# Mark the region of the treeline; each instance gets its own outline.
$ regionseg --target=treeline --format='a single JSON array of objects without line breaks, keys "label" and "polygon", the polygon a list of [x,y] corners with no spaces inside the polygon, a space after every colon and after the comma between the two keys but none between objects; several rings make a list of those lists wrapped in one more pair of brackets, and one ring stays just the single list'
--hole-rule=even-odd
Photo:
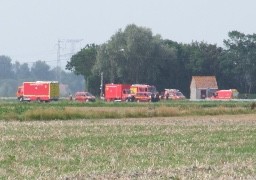
[{"label": "treeline", "polygon": [[43,61],[38,61],[34,62],[30,68],[28,63],[22,63],[16,62],[12,63],[12,59],[7,56],[0,56],[0,97],[13,97],[16,95],[17,87],[25,81],[54,81],[59,80],[59,76],[61,76],[61,95],[64,96],[79,90],[84,90],[84,82],[83,77],[75,75],[75,74],[70,72],[66,72],[60,69],[55,68],[51,69],[50,66]]},{"label": "treeline", "polygon": [[160,92],[165,88],[175,88],[180,89],[188,98],[190,93],[190,84],[192,76],[201,75],[215,75],[220,89],[237,89],[241,93],[256,93],[256,35],[246,35],[237,31],[232,31],[228,33],[228,38],[223,41],[224,47],[219,47],[215,44],[210,44],[203,42],[193,42],[189,44],[185,44],[166,39],[162,39],[160,35],[154,35],[149,28],[141,27],[132,24],[127,26],[124,30],[118,30],[106,43],[99,45],[89,44],[79,52],[73,56],[66,66],[66,69],[78,74],[83,75],[86,82],[87,90],[99,95],[101,78],[100,74],[103,74],[103,79],[104,83],[145,83],[155,85]]},{"label": "treeline", "polygon": [[0,96],[14,96],[18,85],[25,81],[50,80],[58,80],[57,76],[57,72],[61,71],[61,82],[66,87],[62,95],[85,89],[98,96],[101,90],[101,79],[104,83],[143,83],[155,85],[159,91],[169,88],[180,89],[188,98],[190,94],[190,84],[192,76],[203,75],[215,75],[220,89],[236,89],[241,93],[256,93],[256,34],[246,34],[236,31],[229,32],[227,39],[223,40],[223,47],[219,47],[215,44],[211,44],[204,42],[193,42],[189,44],[179,43],[168,39],[164,39],[159,35],[153,35],[151,29],[144,27],[140,27],[133,24],[127,26],[124,30],[120,29],[105,43],[100,45],[92,44],[88,44],[71,58],[66,65],[66,69],[72,72],[62,71],[55,68],[51,69],[44,61],[36,61],[30,68],[27,63],[11,62],[10,58],[6,56],[0,56]]}]

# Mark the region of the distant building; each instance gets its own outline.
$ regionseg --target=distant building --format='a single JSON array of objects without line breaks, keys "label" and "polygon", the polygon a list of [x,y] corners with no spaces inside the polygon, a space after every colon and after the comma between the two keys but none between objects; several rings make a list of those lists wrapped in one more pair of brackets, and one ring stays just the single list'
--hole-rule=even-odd
[{"label": "distant building", "polygon": [[192,78],[190,86],[190,99],[193,100],[200,99],[204,99],[208,97],[211,97],[213,93],[214,92],[218,90],[218,86],[217,84],[216,77],[214,76],[192,76]]}]

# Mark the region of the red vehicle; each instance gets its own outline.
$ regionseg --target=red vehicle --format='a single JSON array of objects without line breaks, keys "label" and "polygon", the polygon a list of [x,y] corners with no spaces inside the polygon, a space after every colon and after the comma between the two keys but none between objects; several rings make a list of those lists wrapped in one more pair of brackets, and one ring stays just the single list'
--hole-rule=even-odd
[{"label": "red vehicle", "polygon": [[238,94],[238,91],[235,89],[231,89],[227,90],[219,90],[213,93],[213,96],[209,99],[218,100],[228,100],[232,99],[237,98]]},{"label": "red vehicle", "polygon": [[157,93],[155,86],[148,85],[144,84],[133,84],[132,86],[131,84],[130,91],[131,89],[131,94],[135,94],[139,92],[146,92]]},{"label": "red vehicle", "polygon": [[75,101],[82,102],[95,102],[95,95],[94,97],[91,93],[87,92],[76,92],[75,95]]},{"label": "red vehicle", "polygon": [[134,84],[130,86],[131,94],[131,98],[129,98],[133,101],[142,102],[148,101],[155,102],[160,101],[158,92],[156,90],[155,86],[144,84]]},{"label": "red vehicle", "polygon": [[130,89],[131,85],[127,84],[106,84],[105,87],[105,100],[109,102],[110,101],[129,101],[130,95]]},{"label": "red vehicle", "polygon": [[177,89],[165,89],[163,96],[163,99],[169,100],[167,99],[175,100],[179,100],[186,99],[184,95]]},{"label": "red vehicle", "polygon": [[139,92],[135,94],[134,97],[134,101],[139,102],[150,102],[151,101],[151,97],[152,93],[148,92]]},{"label": "red vehicle", "polygon": [[21,101],[38,101],[43,102],[41,101],[48,102],[54,100],[58,100],[59,98],[59,83],[56,81],[37,81],[35,82],[24,82],[22,86],[19,86],[17,91],[16,94],[18,100]]}]

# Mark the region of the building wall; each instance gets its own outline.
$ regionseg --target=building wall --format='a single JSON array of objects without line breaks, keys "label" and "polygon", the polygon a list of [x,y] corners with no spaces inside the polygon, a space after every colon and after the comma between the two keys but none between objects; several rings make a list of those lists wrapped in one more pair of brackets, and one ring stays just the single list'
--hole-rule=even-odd
[{"label": "building wall", "polygon": [[201,89],[196,89],[196,99],[201,99]]},{"label": "building wall", "polygon": [[[192,76],[192,78],[190,86],[190,99],[192,100],[201,99],[201,96],[204,95],[205,95],[205,98],[209,97],[209,91],[212,90],[217,90],[218,88],[215,76]],[[202,90],[205,90],[204,94],[202,94]]]},{"label": "building wall", "polygon": [[194,100],[197,99],[197,92],[195,88],[191,88],[191,92],[190,99]]},{"label": "building wall", "polygon": [[193,100],[197,99],[197,95],[195,94],[197,94],[194,80],[192,79],[190,87],[190,99]]}]

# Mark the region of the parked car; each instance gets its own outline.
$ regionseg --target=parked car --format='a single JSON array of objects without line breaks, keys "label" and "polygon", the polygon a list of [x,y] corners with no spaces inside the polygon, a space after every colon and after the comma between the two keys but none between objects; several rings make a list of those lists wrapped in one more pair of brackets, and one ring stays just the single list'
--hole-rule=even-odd
[{"label": "parked car", "polygon": [[95,95],[94,97],[91,93],[87,92],[76,92],[75,95],[75,101],[82,102],[94,102],[95,100]]},{"label": "parked car", "polygon": [[167,99],[174,100],[182,100],[187,98],[182,94],[184,93],[182,93],[177,89],[165,89],[165,91],[163,93],[161,98],[164,99],[169,100]]}]

